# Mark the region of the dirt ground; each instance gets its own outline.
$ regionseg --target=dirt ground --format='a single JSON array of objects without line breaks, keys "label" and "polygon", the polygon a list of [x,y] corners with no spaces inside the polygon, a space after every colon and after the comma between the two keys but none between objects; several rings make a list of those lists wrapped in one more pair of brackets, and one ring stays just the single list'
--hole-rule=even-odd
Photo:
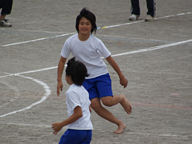
[{"label": "dirt ground", "polygon": [[93,110],[91,117],[94,128],[91,144],[191,144],[192,140],[192,34],[192,0],[156,0],[156,16],[154,22],[144,22],[147,10],[145,0],[140,0],[141,16],[140,20],[133,22],[129,21],[131,6],[130,0],[99,0],[95,1],[85,0],[76,1],[66,0],[15,0],[13,4],[12,14],[7,17],[14,26],[9,28],[0,27],[0,144],[56,144],[66,129],[65,127],[56,135],[52,135],[51,123],[62,121],[67,118],[67,110],[65,102],[65,91],[69,88],[63,77],[64,88],[61,96],[56,97],[57,73],[57,65],[60,58],[60,52],[66,39],[76,32],[75,27],[75,20],[80,11],[83,7],[87,7],[96,15],[98,29],[96,36],[104,42],[129,82],[128,87],[124,89],[119,83],[119,79],[117,75],[110,65],[106,63],[113,82],[113,90],[114,94],[125,94],[132,105],[133,109],[131,115],[127,115],[120,105],[116,105],[112,107],[107,107],[116,117],[124,122],[127,127],[122,134],[113,134],[117,126],[101,118]]}]

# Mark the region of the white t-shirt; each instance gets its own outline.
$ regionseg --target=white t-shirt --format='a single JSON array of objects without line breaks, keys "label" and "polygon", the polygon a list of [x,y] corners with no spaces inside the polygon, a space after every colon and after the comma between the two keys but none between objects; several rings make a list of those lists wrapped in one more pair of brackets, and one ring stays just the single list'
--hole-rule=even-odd
[{"label": "white t-shirt", "polygon": [[89,99],[89,95],[86,89],[82,86],[78,86],[74,84],[72,84],[66,92],[66,102],[68,110],[68,117],[69,117],[74,113],[74,109],[78,106],[80,106],[82,110],[83,116],[74,122],[68,125],[68,129],[85,130],[92,130],[93,128],[92,121],[91,123],[90,116],[90,112],[89,107],[91,103]]},{"label": "white t-shirt", "polygon": [[101,57],[102,56],[105,58],[109,57],[111,54],[101,40],[90,34],[90,37],[85,41],[80,41],[78,37],[78,34],[74,34],[74,35],[68,38],[65,43],[61,51],[61,56],[67,59],[71,51],[72,53],[72,54],[76,59],[77,60],[83,62],[86,67],[88,71],[89,77],[86,77],[86,79],[89,79],[97,77],[101,75],[107,74],[108,72],[106,64],[104,62]]}]

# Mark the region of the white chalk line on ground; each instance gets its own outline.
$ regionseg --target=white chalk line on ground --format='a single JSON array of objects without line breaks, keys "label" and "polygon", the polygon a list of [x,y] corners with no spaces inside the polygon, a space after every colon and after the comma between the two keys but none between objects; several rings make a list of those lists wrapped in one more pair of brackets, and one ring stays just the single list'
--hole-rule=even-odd
[{"label": "white chalk line on ground", "polygon": [[[137,21],[129,23],[120,24],[108,26],[99,27],[99,29],[112,28],[122,26],[128,25],[135,24],[143,22],[145,22],[145,20],[141,20]],[[157,18],[155,18],[155,20],[167,18],[178,16],[192,14],[192,12],[185,12],[187,13],[182,13],[174,15],[170,15]]]},{"label": "white chalk line on ground", "polygon": [[67,36],[72,34],[76,34],[74,33],[69,33],[65,34],[57,35],[54,36],[41,38],[27,41],[19,42],[10,44],[2,45],[2,47],[6,47],[15,45],[26,44],[27,43],[40,41],[49,39],[54,38]]},{"label": "white chalk line on ground", "polygon": [[134,37],[129,38],[131,37],[128,38],[123,36],[119,36],[115,35],[116,36],[112,35],[99,35],[97,34],[98,37],[106,37],[107,39],[118,40],[123,40],[124,42],[124,40],[139,41],[149,41],[158,42],[169,43],[171,42],[159,40],[153,39],[138,38],[132,38]]},{"label": "white chalk line on ground", "polygon": [[[73,32],[71,33],[70,33],[58,35],[47,37],[37,39],[31,40],[20,42],[9,44],[3,45],[0,47],[5,47],[17,45],[24,44],[32,42],[40,41],[49,39],[54,38],[67,36],[73,34],[77,32]],[[115,25],[107,26],[98,27],[98,29],[102,29],[111,28],[123,26],[128,25],[140,23],[145,21],[143,20],[139,20],[137,21],[128,23],[120,24]],[[178,16],[187,15],[192,14],[192,12],[185,12],[187,13],[182,13],[174,15],[170,15],[162,17],[156,18],[155,17],[156,21],[158,19],[162,19]]]},{"label": "white chalk line on ground", "polygon": [[[140,53],[154,51],[154,50],[158,50],[166,48],[175,46],[188,43],[192,42],[192,39],[187,40],[178,42],[176,42],[168,44],[161,45],[149,48],[136,50],[134,51],[126,52],[118,54],[115,54],[111,56],[114,57],[126,55]],[[42,69],[29,71],[23,72],[13,74],[3,75],[5,76],[0,76],[0,78],[4,78],[10,76],[16,76],[18,75],[32,73],[39,72],[48,70],[55,69],[58,67],[56,66],[52,66],[54,67],[44,68]]]},{"label": "white chalk line on ground", "polygon": [[19,98],[20,94],[20,91],[16,88],[18,87],[13,86],[8,83],[3,81],[4,82],[0,82],[1,83],[8,87],[14,91],[15,91],[16,95],[15,97],[9,100],[9,102],[4,102],[1,106],[0,104],[0,108],[1,108],[7,105],[12,102],[16,99]]},{"label": "white chalk line on ground", "polygon": [[[48,70],[55,69],[58,67],[56,66],[52,67],[36,70],[23,72],[13,74],[9,74],[4,76],[1,76],[0,78],[2,78],[10,76],[19,76],[25,78],[30,79],[38,83],[43,86],[46,92],[44,97],[39,101],[35,103],[34,103],[27,107],[22,109],[18,110],[2,115],[0,115],[0,117],[4,117],[15,113],[23,111],[29,109],[34,106],[40,103],[41,103],[50,95],[51,91],[47,84],[46,84],[43,82],[33,78],[29,77],[22,76],[21,74],[25,74],[39,72]],[[126,55],[139,53],[152,51],[161,49],[165,48],[179,45],[187,43],[192,42],[192,39],[188,40],[167,44],[162,45],[149,48],[145,49],[142,49],[134,51],[128,52],[112,55],[112,57],[121,56]]]},{"label": "white chalk line on ground", "polygon": [[[36,70],[30,71],[18,73],[6,75],[5,76],[1,76],[0,78],[11,76],[19,76],[25,78],[30,79],[42,85],[43,85],[44,88],[46,92],[45,96],[39,101],[23,109],[19,110],[6,114],[0,116],[0,117],[4,117],[8,115],[9,115],[29,109],[34,106],[40,103],[41,103],[50,95],[51,91],[49,87],[43,82],[39,81],[39,80],[28,77],[22,76],[21,74],[33,73],[38,72],[49,70],[57,68],[57,66],[53,67],[52,67]],[[135,51],[127,52],[119,54],[112,55],[112,57],[120,56],[124,55],[133,54],[139,53],[152,51],[161,49],[165,48],[179,45],[187,43],[192,42],[192,39],[188,40],[172,43],[158,46],[157,46],[150,48],[137,50]]]},{"label": "white chalk line on ground", "polygon": [[17,73],[13,74],[9,74],[2,76],[0,76],[0,78],[5,78],[11,76],[16,76],[24,74],[32,73],[44,71],[48,70],[55,69],[58,67],[56,66],[52,67],[46,68],[35,70],[29,71]]},{"label": "white chalk line on ground", "polygon": [[[43,33],[52,34],[56,33],[59,34],[63,34],[63,32],[54,31],[56,32],[52,31],[48,31],[36,30],[30,30],[22,29],[19,29],[15,30],[10,30],[8,31],[20,32],[24,32],[37,33]],[[7,29],[5,28],[1,28],[1,30],[7,31]]]},{"label": "white chalk line on ground", "polygon": [[[57,66],[53,67],[45,68],[43,69],[30,71],[13,74],[10,74],[5,76],[1,76],[0,78],[11,76],[19,76],[25,78],[30,79],[42,85],[43,85],[44,88],[47,94],[45,94],[45,96],[39,101],[23,109],[19,110],[6,114],[0,116],[0,117],[4,117],[8,115],[9,115],[29,109],[34,106],[42,102],[49,96],[51,92],[50,93],[50,88],[45,83],[35,79],[29,77],[21,76],[21,74],[24,74],[37,72],[53,69],[57,68]],[[138,50],[124,53],[112,55],[112,57],[120,56],[125,55],[139,53],[143,52],[147,52],[156,50],[165,48],[175,46],[186,43],[192,42],[192,39],[188,40],[172,43],[158,46],[156,46],[151,48],[143,49]]]},{"label": "white chalk line on ground", "polygon": [[11,115],[16,113],[21,112],[25,110],[30,109],[35,106],[41,103],[46,100],[51,93],[50,87],[45,83],[39,80],[33,78],[20,75],[17,75],[17,76],[31,80],[38,83],[39,84],[43,86],[45,90],[45,94],[44,95],[41,99],[42,100],[36,101],[38,102],[33,103],[30,105],[22,109],[16,110],[12,112],[6,114],[0,115],[0,119],[2,117],[7,117],[5,116]]},{"label": "white chalk line on ground", "polygon": [[[17,110],[10,113],[5,114],[0,116],[0,117],[4,117],[8,115],[9,115],[29,109],[34,106],[38,104],[43,102],[49,96],[51,92],[50,88],[43,82],[36,79],[34,79],[30,77],[21,76],[21,74],[25,74],[30,73],[43,71],[57,68],[57,66],[54,67],[46,68],[38,70],[24,72],[12,74],[7,75],[3,76],[0,77],[1,78],[11,76],[19,76],[25,78],[30,79],[38,83],[43,86],[46,92],[44,97],[39,101],[35,103],[34,103],[27,107],[23,109]],[[150,48],[138,50],[124,53],[112,55],[113,57],[118,56],[120,56],[125,55],[138,53],[151,51],[161,49],[178,45],[186,43],[192,42],[192,39],[189,40],[183,41],[182,41],[169,44],[162,45]],[[43,38],[38,39],[29,41],[21,42],[5,45],[2,46],[6,47],[4,46],[9,46],[21,44],[32,42],[39,41],[51,38],[66,36],[75,33],[70,33],[66,34],[59,35]],[[128,25],[130,24],[142,22],[143,21],[138,21],[136,22],[129,23],[123,24],[110,26],[102,27],[104,28],[108,28],[120,26],[124,25]],[[179,15],[191,14],[192,12],[186,12],[188,13],[176,14]],[[163,18],[172,17],[176,15],[171,15],[169,16],[161,17]],[[159,17],[158,19],[160,19]]]},{"label": "white chalk line on ground", "polygon": [[122,53],[121,54],[117,54],[113,55],[113,57],[118,56],[126,55],[130,54],[134,54],[143,52],[147,52],[161,49],[169,47],[171,47],[179,45],[188,43],[192,42],[192,39],[187,40],[178,42],[170,43],[171,44],[166,44],[162,45],[149,48],[145,49],[136,50],[134,51]]}]

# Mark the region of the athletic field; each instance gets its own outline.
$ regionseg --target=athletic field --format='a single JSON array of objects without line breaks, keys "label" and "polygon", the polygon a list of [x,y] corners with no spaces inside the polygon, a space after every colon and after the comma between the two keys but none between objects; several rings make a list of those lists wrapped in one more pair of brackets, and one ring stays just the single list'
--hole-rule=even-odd
[{"label": "athletic field", "polygon": [[156,0],[156,16],[154,22],[144,22],[147,10],[145,0],[140,0],[141,15],[141,19],[133,22],[129,21],[131,6],[130,0],[64,0],[15,0],[13,4],[12,14],[7,17],[14,26],[9,28],[4,27],[0,27],[0,144],[54,144],[58,143],[61,136],[67,128],[65,127],[56,135],[52,134],[51,124],[55,122],[59,122],[67,118],[67,109],[65,101],[65,91],[69,88],[63,76],[64,89],[59,97],[56,96],[57,76],[57,65],[60,58],[60,52],[64,43],[67,38],[76,33],[75,24],[76,17],[82,8],[86,7],[96,15],[98,29],[96,36],[104,42],[129,82],[128,87],[124,89],[119,83],[119,79],[116,73],[107,62],[108,69],[111,76],[114,94],[124,94],[132,105],[133,109],[131,115],[127,115],[120,104],[112,107],[107,107],[116,117],[124,122],[127,126],[123,133],[118,135],[113,133],[117,128],[117,126],[101,118],[93,110],[91,118],[94,128],[91,144],[192,144],[192,0]]}]

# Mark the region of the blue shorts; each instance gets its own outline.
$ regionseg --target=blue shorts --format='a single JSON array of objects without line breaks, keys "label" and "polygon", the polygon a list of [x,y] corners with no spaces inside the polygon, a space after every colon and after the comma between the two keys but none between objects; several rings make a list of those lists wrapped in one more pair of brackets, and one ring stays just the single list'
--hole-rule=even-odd
[{"label": "blue shorts", "polygon": [[79,130],[67,129],[65,133],[61,136],[60,141],[58,144],[90,144],[92,136],[92,130]]},{"label": "blue shorts", "polygon": [[89,92],[89,98],[90,100],[94,98],[99,98],[99,99],[103,97],[109,96],[113,96],[111,84],[111,79],[109,74],[107,72],[107,74],[99,76],[95,78],[89,79],[85,79],[83,83],[84,88]]}]

